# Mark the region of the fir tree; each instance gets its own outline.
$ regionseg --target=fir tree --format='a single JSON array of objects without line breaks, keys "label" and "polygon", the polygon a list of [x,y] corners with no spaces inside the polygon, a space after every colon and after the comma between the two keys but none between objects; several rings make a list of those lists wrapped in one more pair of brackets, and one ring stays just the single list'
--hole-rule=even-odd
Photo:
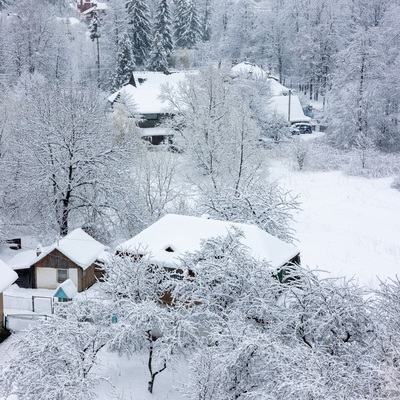
[{"label": "fir tree", "polygon": [[200,33],[200,25],[195,4],[193,0],[178,0],[176,4],[174,24],[174,31],[176,43],[176,47],[187,48],[192,48],[195,46]]},{"label": "fir tree", "polygon": [[211,20],[212,0],[205,0],[205,3],[202,9],[202,16],[200,30],[200,34],[202,41],[206,41],[210,40],[211,36]]},{"label": "fir tree", "polygon": [[186,24],[183,18],[185,14],[185,10],[187,9],[187,0],[175,0],[174,19],[174,29],[175,45],[178,47],[184,47],[185,44],[183,40]]},{"label": "fir tree", "polygon": [[173,48],[173,41],[172,37],[171,28],[172,23],[168,4],[168,0],[161,0],[158,4],[156,12],[154,30],[155,34],[159,33],[163,46],[163,47],[168,57],[171,53]]},{"label": "fir tree", "polygon": [[128,0],[126,5],[128,16],[128,24],[130,25],[129,34],[136,60],[137,65],[146,65],[146,59],[149,53],[151,45],[151,35],[150,14],[148,4],[143,0]]},{"label": "fir tree", "polygon": [[7,7],[8,5],[8,0],[0,0],[0,10],[1,10]]},{"label": "fir tree", "polygon": [[167,53],[164,47],[162,37],[159,32],[156,31],[149,59],[148,66],[149,69],[155,71],[164,71],[167,69],[168,65]]},{"label": "fir tree", "polygon": [[135,58],[132,49],[132,44],[129,38],[128,34],[125,34],[119,42],[118,46],[117,63],[115,75],[113,81],[113,90],[117,90],[121,88],[124,83],[128,80],[131,74],[135,67]]}]

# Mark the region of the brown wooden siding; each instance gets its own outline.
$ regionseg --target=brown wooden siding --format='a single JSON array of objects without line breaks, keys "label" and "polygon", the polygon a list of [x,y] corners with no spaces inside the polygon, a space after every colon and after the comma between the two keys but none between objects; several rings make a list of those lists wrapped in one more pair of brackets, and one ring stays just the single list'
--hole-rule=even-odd
[{"label": "brown wooden siding", "polygon": [[[55,249],[45,257],[33,265],[34,271],[35,282],[37,282],[37,268],[74,269],[78,269],[78,285],[77,289],[79,293],[80,292],[88,288],[96,282],[95,272],[95,268],[94,263],[83,272],[83,269],[68,258],[62,253],[56,249]],[[35,283],[35,289],[37,286]]]}]

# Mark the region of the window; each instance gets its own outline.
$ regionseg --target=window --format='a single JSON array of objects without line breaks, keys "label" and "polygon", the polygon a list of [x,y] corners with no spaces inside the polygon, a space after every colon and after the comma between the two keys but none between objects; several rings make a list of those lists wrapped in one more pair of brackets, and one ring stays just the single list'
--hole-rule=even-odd
[{"label": "window", "polygon": [[68,279],[68,270],[66,269],[57,269],[57,282],[60,283],[61,283]]}]

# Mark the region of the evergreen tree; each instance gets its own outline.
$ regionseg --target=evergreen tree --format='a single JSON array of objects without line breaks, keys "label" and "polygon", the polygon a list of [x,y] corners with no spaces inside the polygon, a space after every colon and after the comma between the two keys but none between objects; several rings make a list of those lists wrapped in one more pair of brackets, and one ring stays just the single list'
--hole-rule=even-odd
[{"label": "evergreen tree", "polygon": [[153,41],[152,50],[149,57],[148,68],[154,71],[164,71],[167,69],[168,65],[167,53],[165,49],[161,34],[156,31],[155,36]]},{"label": "evergreen tree", "polygon": [[151,35],[150,12],[146,1],[142,0],[128,0],[126,5],[128,16],[128,23],[130,26],[129,33],[133,48],[137,65],[146,65],[146,59],[149,53],[151,45]]},{"label": "evergreen tree", "polygon": [[0,10],[1,10],[8,6],[8,0],[0,0]]},{"label": "evergreen tree", "polygon": [[128,34],[125,34],[119,42],[118,49],[117,59],[117,63],[115,75],[113,81],[113,90],[118,90],[128,80],[130,75],[135,67],[135,58],[132,49],[132,44],[129,38]]},{"label": "evergreen tree", "polygon": [[[169,8],[167,0],[160,0],[159,4],[158,4],[156,12],[154,30],[155,34],[159,33],[162,43],[163,47],[168,57],[171,53],[173,48],[173,42],[171,30],[171,23],[172,25],[171,18]],[[154,37],[153,46],[156,39]]]},{"label": "evergreen tree", "polygon": [[177,47],[186,48],[193,48],[196,44],[198,38],[200,34],[200,21],[199,21],[195,4],[193,0],[178,0],[176,3],[174,23],[174,33]]},{"label": "evergreen tree", "polygon": [[211,24],[212,4],[212,0],[205,0],[205,2],[201,10],[202,15],[201,20],[200,33],[201,39],[202,41],[206,41],[210,40],[211,36]]},{"label": "evergreen tree", "polygon": [[100,86],[100,54],[99,39],[101,35],[99,31],[100,23],[99,19],[97,14],[95,13],[90,26],[90,38],[92,41],[96,43],[96,56],[97,78],[97,84],[99,88]]}]

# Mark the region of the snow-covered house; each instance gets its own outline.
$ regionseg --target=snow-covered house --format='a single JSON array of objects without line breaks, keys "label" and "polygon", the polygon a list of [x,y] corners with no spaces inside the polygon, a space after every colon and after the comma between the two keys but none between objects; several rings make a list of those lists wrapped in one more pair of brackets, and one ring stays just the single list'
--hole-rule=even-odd
[{"label": "snow-covered house", "polygon": [[78,292],[77,289],[75,285],[71,279],[67,279],[58,286],[53,296],[53,297],[59,299],[57,300],[63,302],[71,300],[75,297]]},{"label": "snow-covered house", "polygon": [[95,283],[97,278],[101,277],[101,263],[106,253],[106,247],[86,233],[80,228],[74,230],[67,235],[50,246],[44,247],[38,246],[37,250],[32,250],[21,252],[8,261],[9,266],[17,272],[18,278],[17,284],[23,287],[55,289],[64,281],[70,278],[80,293]]},{"label": "snow-covered house", "polygon": [[298,96],[291,93],[286,95],[272,96],[266,107],[267,112],[273,112],[282,115],[290,124],[301,123],[309,123],[312,119],[304,114],[300,101]]},{"label": "snow-covered house", "polygon": [[107,4],[103,2],[100,2],[96,0],[77,0],[77,8],[82,18],[86,20],[86,21],[90,21],[94,16],[96,13],[99,17],[100,14],[104,13],[107,8]]},{"label": "snow-covered house", "polygon": [[169,72],[134,71],[128,83],[109,97],[108,100],[112,105],[117,102],[123,102],[131,115],[140,116],[139,126],[142,138],[155,145],[170,141],[173,135],[173,131],[162,126],[163,119],[168,116],[167,105],[160,97],[163,86],[167,85],[173,89],[177,88],[180,82],[182,82],[188,75],[197,73],[197,71]]},{"label": "snow-covered house", "polygon": [[289,91],[289,89],[278,82],[276,78],[271,75],[260,67],[254,64],[245,61],[234,65],[231,69],[231,77],[235,78],[240,76],[248,79],[261,80],[265,80],[268,86],[270,94],[274,96],[286,95]]},{"label": "snow-covered house", "polygon": [[268,113],[275,113],[283,116],[286,121],[291,124],[298,123],[307,123],[311,121],[310,117],[305,115],[298,96],[294,94],[292,90],[282,85],[268,73],[258,66],[247,62],[242,62],[230,68],[233,77],[240,75],[250,79],[261,80],[266,80],[271,96],[266,103],[265,112]]},{"label": "snow-covered house", "polygon": [[17,280],[18,276],[15,271],[2,261],[0,259],[0,334],[3,329],[4,325],[4,320],[3,299],[3,292]]},{"label": "snow-covered house", "polygon": [[116,252],[121,254],[147,256],[151,263],[174,269],[179,268],[180,261],[186,252],[192,252],[200,249],[201,242],[213,237],[226,235],[233,226],[243,232],[244,236],[241,241],[249,250],[251,255],[256,259],[268,261],[272,270],[276,270],[283,266],[294,262],[299,263],[299,250],[294,246],[275,237],[254,225],[210,219],[205,217],[196,217],[172,214],[168,214],[132,238],[116,247]]}]

